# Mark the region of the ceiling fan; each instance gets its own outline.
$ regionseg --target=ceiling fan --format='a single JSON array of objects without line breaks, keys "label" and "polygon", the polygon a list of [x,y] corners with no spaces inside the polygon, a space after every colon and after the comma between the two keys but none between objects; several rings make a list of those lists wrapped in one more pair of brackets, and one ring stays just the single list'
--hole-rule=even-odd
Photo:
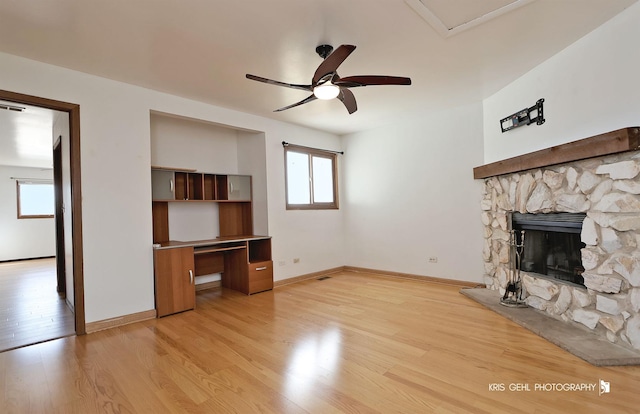
[{"label": "ceiling fan", "polygon": [[275,110],[274,112],[282,111],[319,99],[326,100],[337,98],[343,103],[350,114],[354,113],[357,109],[355,97],[349,88],[361,87],[375,85],[411,85],[411,79],[405,77],[385,76],[375,75],[353,76],[341,78],[337,73],[337,69],[348,56],[355,50],[356,46],[352,45],[341,45],[334,51],[332,45],[320,45],[315,50],[324,60],[315,71],[310,85],[305,85],[286,83],[249,74],[245,75],[249,79],[274,85],[304,90],[312,92],[310,96],[298,102]]}]

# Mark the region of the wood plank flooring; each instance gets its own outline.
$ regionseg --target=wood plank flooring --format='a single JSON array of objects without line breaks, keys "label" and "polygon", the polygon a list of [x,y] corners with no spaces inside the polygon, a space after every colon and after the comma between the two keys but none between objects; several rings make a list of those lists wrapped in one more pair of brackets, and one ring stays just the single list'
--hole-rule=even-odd
[{"label": "wood plank flooring", "polygon": [[[640,406],[640,367],[594,367],[458,293],[460,287],[404,279],[344,272],[322,281],[309,280],[251,296],[223,289],[198,292],[197,310],[77,337],[70,337],[0,353],[0,409],[4,413],[416,413],[637,413]],[[597,388],[587,391],[535,391],[535,384],[565,388],[574,384],[596,384],[602,379],[610,383],[610,393],[599,395]],[[530,391],[511,391],[512,384],[528,384]],[[491,390],[492,384],[502,384],[504,391]]]},{"label": "wood plank flooring", "polygon": [[11,349],[52,339],[75,334],[74,316],[65,302],[56,291],[56,276],[55,259],[51,258],[0,263],[0,352]]}]

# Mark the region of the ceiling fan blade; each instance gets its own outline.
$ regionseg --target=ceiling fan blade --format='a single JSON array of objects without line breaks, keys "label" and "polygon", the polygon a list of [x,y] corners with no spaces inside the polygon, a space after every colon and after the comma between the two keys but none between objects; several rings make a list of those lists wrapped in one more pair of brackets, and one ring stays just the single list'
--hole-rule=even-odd
[{"label": "ceiling fan blade", "polygon": [[317,99],[315,95],[314,96],[313,94],[308,97],[298,102],[281,108],[274,110],[274,112],[278,112],[282,111],[301,105],[312,101]]},{"label": "ceiling fan blade", "polygon": [[357,109],[357,105],[354,94],[349,90],[341,87],[340,93],[337,98],[342,101],[345,106],[350,114],[354,113]]},{"label": "ceiling fan blade", "polygon": [[257,81],[278,86],[281,86],[295,89],[299,89],[308,91],[312,91],[313,89],[311,85],[303,85],[286,83],[273,80],[253,75],[249,74],[246,74],[246,78],[248,79]]},{"label": "ceiling fan blade", "polygon": [[375,75],[367,75],[363,76],[351,76],[333,80],[333,83],[342,87],[356,87],[378,85],[411,85],[411,79],[406,77],[385,76]]},{"label": "ceiling fan blade", "polygon": [[335,72],[342,62],[355,50],[356,46],[352,45],[342,45],[335,50],[320,64],[315,73],[312,80],[312,85],[316,85],[322,78],[328,74]]}]

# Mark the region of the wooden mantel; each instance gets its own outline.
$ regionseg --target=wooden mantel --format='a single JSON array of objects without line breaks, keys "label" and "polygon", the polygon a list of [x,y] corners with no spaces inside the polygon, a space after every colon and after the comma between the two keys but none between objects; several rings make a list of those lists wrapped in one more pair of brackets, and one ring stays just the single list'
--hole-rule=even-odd
[{"label": "wooden mantel", "polygon": [[480,166],[473,169],[474,179],[480,179],[564,163],[601,156],[640,149],[640,127],[629,127],[556,146],[511,158]]}]

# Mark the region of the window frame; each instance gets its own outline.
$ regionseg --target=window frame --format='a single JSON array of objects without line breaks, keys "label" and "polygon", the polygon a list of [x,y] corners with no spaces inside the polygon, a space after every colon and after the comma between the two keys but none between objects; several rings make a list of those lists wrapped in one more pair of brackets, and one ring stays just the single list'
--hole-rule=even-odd
[{"label": "window frame", "polygon": [[[339,209],[338,190],[338,162],[337,153],[329,151],[291,144],[287,144],[284,148],[285,180],[285,202],[287,210],[335,210]],[[309,184],[310,204],[297,204],[289,203],[289,196],[288,152],[293,152],[307,155],[309,166]],[[323,158],[331,160],[332,166],[332,174],[333,202],[315,202],[313,188],[313,157]]]},{"label": "window frame", "polygon": [[[20,179],[19,181],[17,178],[16,183],[17,212],[17,219],[31,219],[54,218],[55,216],[55,191],[54,184],[52,180],[40,180],[36,181]],[[49,215],[50,214],[22,214],[21,203],[22,196],[21,195],[21,186],[25,185],[50,185],[54,191],[53,206],[53,213]]]}]

